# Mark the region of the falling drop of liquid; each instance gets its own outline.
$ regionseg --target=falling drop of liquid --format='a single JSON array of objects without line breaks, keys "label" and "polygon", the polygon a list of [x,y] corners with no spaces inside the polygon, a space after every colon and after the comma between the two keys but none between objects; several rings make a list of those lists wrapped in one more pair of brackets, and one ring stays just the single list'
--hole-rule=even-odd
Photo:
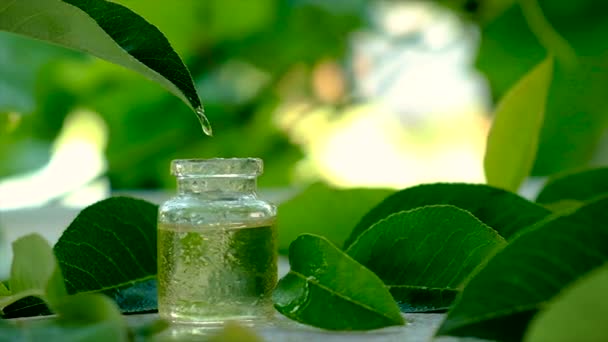
[{"label": "falling drop of liquid", "polygon": [[201,125],[203,131],[206,135],[211,136],[213,135],[211,124],[205,115],[203,107],[201,107],[203,106],[196,108],[195,112],[198,118]]}]

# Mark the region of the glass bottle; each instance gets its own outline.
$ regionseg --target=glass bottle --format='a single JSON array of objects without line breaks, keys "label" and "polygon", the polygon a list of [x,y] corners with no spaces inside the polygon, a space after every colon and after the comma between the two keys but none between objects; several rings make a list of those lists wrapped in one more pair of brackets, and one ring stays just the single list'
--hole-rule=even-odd
[{"label": "glass bottle", "polygon": [[176,160],[175,159],[171,165],[171,173],[177,177],[177,195],[160,206],[158,220],[158,307],[160,316],[170,321],[178,323],[217,323],[229,320],[250,321],[269,318],[274,312],[271,300],[271,293],[277,281],[277,257],[275,220],[276,207],[256,197],[256,179],[262,172],[262,160],[253,158]]}]

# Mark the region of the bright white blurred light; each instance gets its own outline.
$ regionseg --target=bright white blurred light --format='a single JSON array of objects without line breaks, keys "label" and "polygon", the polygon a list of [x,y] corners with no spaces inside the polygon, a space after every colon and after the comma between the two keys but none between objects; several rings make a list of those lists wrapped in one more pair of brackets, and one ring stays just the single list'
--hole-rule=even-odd
[{"label": "bright white blurred light", "polygon": [[473,68],[473,59],[478,43],[476,30],[448,11],[427,1],[379,2],[370,6],[374,25],[372,29],[352,34],[350,68],[355,89],[351,97],[358,99],[359,104],[341,109],[319,106],[303,101],[284,106],[277,112],[277,124],[306,152],[307,158],[298,164],[296,179],[310,181],[321,179],[336,186],[351,187],[388,187],[401,188],[420,183],[437,182],[484,182],[482,162],[489,120],[484,115],[489,107],[485,81]]},{"label": "bright white blurred light", "polygon": [[452,13],[426,1],[387,3],[380,2],[373,10],[377,29],[355,33],[352,40],[352,65],[357,94],[361,98],[381,102],[401,116],[405,122],[418,121],[440,116],[461,115],[463,109],[469,110],[473,107],[478,110],[486,110],[489,105],[485,81],[474,69],[472,63],[478,44],[478,33],[475,28],[464,23]]},{"label": "bright white blurred light", "polygon": [[[102,118],[96,113],[85,110],[77,110],[68,115],[65,120],[62,129],[53,146],[49,163],[41,169],[24,174],[0,180],[0,210],[6,210],[40,206],[82,188],[102,175],[105,171],[107,166],[103,153],[107,144],[108,134],[106,125]],[[89,203],[107,196],[109,188],[106,184],[96,190],[97,195],[87,197]]]},{"label": "bright white blurred light", "polygon": [[[313,180],[320,178],[334,186],[345,187],[376,187],[403,188],[417,184],[440,181],[449,182],[483,182],[483,176],[481,160],[485,130],[479,127],[483,122],[474,118],[449,122],[444,126],[430,127],[427,140],[418,132],[410,132],[403,130],[397,117],[387,108],[377,104],[371,103],[366,105],[353,107],[340,115],[336,115],[330,108],[320,108],[304,116],[297,125],[291,126],[291,135],[302,147],[306,152],[307,157],[298,164],[296,178],[303,180]],[[446,132],[454,128],[455,132]]]}]

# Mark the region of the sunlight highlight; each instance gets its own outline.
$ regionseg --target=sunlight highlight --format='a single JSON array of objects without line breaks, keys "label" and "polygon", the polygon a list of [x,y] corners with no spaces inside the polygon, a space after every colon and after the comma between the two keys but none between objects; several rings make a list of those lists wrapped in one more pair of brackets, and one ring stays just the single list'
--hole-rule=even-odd
[{"label": "sunlight highlight", "polygon": [[[424,129],[415,131],[405,130],[395,115],[380,104],[369,104],[352,107],[339,114],[328,107],[314,109],[303,115],[300,111],[301,119],[295,122],[283,121],[278,122],[285,130],[289,124],[289,134],[293,140],[303,148],[307,157],[298,164],[295,177],[300,181],[311,182],[319,179],[339,187],[385,187],[398,189],[421,183],[441,181],[448,182],[466,182],[479,183],[483,182],[483,172],[482,163],[484,142],[487,131],[487,122],[481,116],[462,114],[455,119],[434,123]],[[283,116],[287,120],[294,113]],[[298,111],[297,105],[291,110]]]},{"label": "sunlight highlight", "polygon": [[[62,130],[53,145],[49,163],[41,169],[31,172],[0,180],[0,210],[6,210],[40,206],[82,188],[102,175],[107,167],[103,152],[107,144],[108,134],[106,125],[102,118],[96,113],[85,110],[77,110],[66,116]],[[96,196],[87,195],[88,201],[101,199],[109,193],[109,187],[107,183],[103,186],[97,188]]]}]

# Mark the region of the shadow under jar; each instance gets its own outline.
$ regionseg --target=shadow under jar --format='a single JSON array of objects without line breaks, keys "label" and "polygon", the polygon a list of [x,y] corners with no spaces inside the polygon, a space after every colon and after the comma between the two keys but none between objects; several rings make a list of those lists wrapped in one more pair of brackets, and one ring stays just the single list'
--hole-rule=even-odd
[{"label": "shadow under jar", "polygon": [[177,177],[177,195],[160,206],[158,220],[158,307],[160,316],[175,323],[197,324],[220,323],[227,320],[256,321],[270,319],[274,311],[271,299],[271,293],[277,281],[276,214],[276,207],[256,197],[256,179],[262,172],[262,160],[253,158],[218,159],[173,160],[170,171]]}]

